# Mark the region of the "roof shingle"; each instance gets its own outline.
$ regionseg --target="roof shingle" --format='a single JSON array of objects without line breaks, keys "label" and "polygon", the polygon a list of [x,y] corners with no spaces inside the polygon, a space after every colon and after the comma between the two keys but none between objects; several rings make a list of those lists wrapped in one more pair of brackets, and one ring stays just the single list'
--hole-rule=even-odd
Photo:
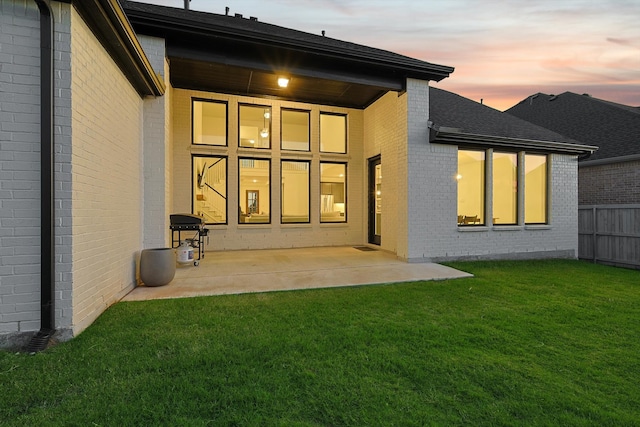
[{"label": "roof shingle", "polygon": [[446,127],[460,129],[461,132],[472,134],[541,141],[548,141],[572,144],[578,144],[578,141],[561,135],[548,129],[538,126],[514,116],[503,113],[497,110],[451,92],[430,86],[429,96],[430,112],[430,120],[438,127]]},{"label": "roof shingle", "polygon": [[551,95],[540,93],[532,95],[504,112],[525,120],[586,144],[599,146],[599,150],[592,154],[587,160],[596,160],[640,154],[640,108],[628,106],[570,92],[566,92],[559,95]]}]

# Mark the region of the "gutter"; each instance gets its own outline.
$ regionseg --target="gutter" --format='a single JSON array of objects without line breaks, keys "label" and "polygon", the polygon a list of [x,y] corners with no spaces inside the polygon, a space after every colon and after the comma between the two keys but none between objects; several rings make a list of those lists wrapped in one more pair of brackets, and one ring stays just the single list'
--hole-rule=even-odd
[{"label": "gutter", "polygon": [[53,57],[54,23],[49,0],[35,0],[40,12],[40,55],[41,125],[40,129],[41,137],[41,268],[40,329],[31,340],[27,347],[27,352],[32,353],[44,350],[55,331],[55,311],[54,307],[55,285],[54,195],[54,66]]},{"label": "gutter", "polygon": [[603,165],[609,164],[626,162],[639,161],[640,159],[640,154],[633,154],[631,155],[622,156],[591,160],[587,160],[579,162],[579,167],[585,167]]},{"label": "gutter", "polygon": [[447,144],[467,146],[490,147],[500,147],[517,148],[530,151],[540,151],[575,155],[590,154],[596,151],[599,147],[587,145],[567,143],[554,141],[547,141],[505,137],[465,133],[458,129],[442,127],[436,129],[432,124],[429,128],[429,142]]}]

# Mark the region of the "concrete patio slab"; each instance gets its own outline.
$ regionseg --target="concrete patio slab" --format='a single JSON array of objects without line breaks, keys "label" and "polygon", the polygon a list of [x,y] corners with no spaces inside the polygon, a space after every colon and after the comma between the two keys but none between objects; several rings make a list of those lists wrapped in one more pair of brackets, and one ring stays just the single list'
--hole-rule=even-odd
[{"label": "concrete patio slab", "polygon": [[166,286],[156,287],[138,286],[121,301],[133,301],[215,295],[294,290],[415,281],[441,280],[473,276],[471,274],[433,263],[407,263],[399,260],[392,254],[379,250],[362,250],[352,247],[324,247],[318,248],[208,252],[197,267],[192,264],[178,266],[174,280]]}]

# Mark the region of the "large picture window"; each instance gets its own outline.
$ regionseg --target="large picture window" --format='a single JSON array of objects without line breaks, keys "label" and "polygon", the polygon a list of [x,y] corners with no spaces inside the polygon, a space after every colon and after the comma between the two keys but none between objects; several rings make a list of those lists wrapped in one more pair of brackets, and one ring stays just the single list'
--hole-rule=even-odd
[{"label": "large picture window", "polygon": [[245,105],[239,105],[239,147],[245,147],[263,149],[267,149],[271,147],[271,107],[267,106]]},{"label": "large picture window", "polygon": [[270,160],[246,158],[239,158],[239,223],[270,223],[270,181],[271,177],[270,170]]},{"label": "large picture window", "polygon": [[193,213],[204,217],[207,224],[227,224],[227,157],[205,156],[195,156],[192,158],[193,182]]},{"label": "large picture window", "polygon": [[285,150],[310,151],[310,112],[306,111],[286,109],[281,109],[281,148]]},{"label": "large picture window", "polygon": [[347,124],[346,115],[341,115],[326,113],[320,113],[320,151],[328,153],[346,153],[347,143]]},{"label": "large picture window", "polygon": [[513,225],[517,224],[518,184],[518,157],[516,153],[493,152],[493,206],[493,224]]},{"label": "large picture window", "polygon": [[310,220],[309,212],[310,198],[309,199],[310,177],[310,162],[306,161],[282,161],[281,166],[281,175],[282,179],[281,186],[281,199],[282,203],[281,210],[281,223],[308,223]]},{"label": "large picture window", "polygon": [[321,197],[320,205],[321,207],[321,222],[346,222],[346,163],[320,163]]},{"label": "large picture window", "polygon": [[543,224],[547,223],[547,157],[544,155],[537,155],[527,154],[524,159],[525,175],[525,192],[524,196],[525,202],[525,224]]},{"label": "large picture window", "polygon": [[192,132],[192,140],[193,144],[227,146],[227,105],[225,102],[205,100],[194,100],[192,102],[193,125]]},{"label": "large picture window", "polygon": [[485,151],[458,150],[458,172],[456,178],[458,186],[458,198],[457,202],[458,220],[458,225],[485,225]]}]

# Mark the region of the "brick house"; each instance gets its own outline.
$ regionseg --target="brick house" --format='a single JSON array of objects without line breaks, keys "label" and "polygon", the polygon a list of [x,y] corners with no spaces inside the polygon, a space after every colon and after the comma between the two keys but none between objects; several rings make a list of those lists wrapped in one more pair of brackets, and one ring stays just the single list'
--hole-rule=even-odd
[{"label": "brick house", "polygon": [[1,133],[0,242],[0,346],[7,346],[40,332],[68,339],[85,329],[109,306],[136,287],[136,260],[142,248],[170,246],[169,214],[188,211],[206,217],[212,239],[207,251],[374,244],[408,262],[492,258],[577,257],[577,157],[595,149],[446,91],[431,88],[428,83],[448,77],[454,68],[421,61],[394,53],[266,24],[252,17],[219,15],[116,0],[54,1],[0,0]]},{"label": "brick house", "polygon": [[640,203],[640,107],[632,107],[595,98],[585,94],[581,95],[569,92],[558,95],[533,94],[505,112],[586,144],[598,146],[598,150],[590,155],[581,157],[579,161],[578,176],[579,185],[578,190],[580,205],[607,205],[636,204]]}]

